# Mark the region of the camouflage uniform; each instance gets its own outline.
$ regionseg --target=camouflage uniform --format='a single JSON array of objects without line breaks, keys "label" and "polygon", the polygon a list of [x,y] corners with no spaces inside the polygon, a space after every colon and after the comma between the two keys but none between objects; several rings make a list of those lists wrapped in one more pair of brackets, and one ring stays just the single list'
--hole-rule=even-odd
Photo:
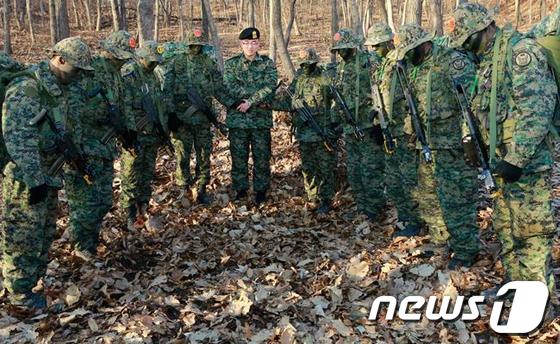
[{"label": "camouflage uniform", "polygon": [[[419,113],[429,146],[433,153],[433,163],[420,162],[417,195],[420,205],[421,216],[430,227],[430,233],[435,241],[445,240],[446,228],[449,233],[449,243],[454,255],[455,261],[460,261],[465,265],[470,265],[478,251],[478,227],[476,223],[477,183],[476,170],[467,165],[463,157],[462,140],[466,131],[457,100],[454,94],[454,82],[461,83],[467,88],[474,76],[474,65],[464,54],[440,46],[432,42],[432,50],[419,66],[408,65],[407,72],[412,91],[416,98]],[[415,25],[405,25],[400,29],[395,40],[397,44],[397,59],[402,60],[406,53],[426,42],[431,42],[433,37]],[[422,148],[418,143],[417,148]]]},{"label": "camouflage uniform", "polygon": [[[302,171],[304,179],[304,185],[307,196],[310,201],[320,204],[320,211],[328,211],[335,193],[336,145],[328,149],[323,139],[295,109],[303,106],[303,101],[307,104],[322,132],[329,137],[331,142],[336,142],[331,132],[336,123],[333,123],[330,108],[332,97],[329,87],[330,79],[322,68],[318,66],[310,72],[299,71],[289,88],[294,97],[288,101],[289,105],[287,109],[292,111],[293,118],[292,123],[299,146],[302,163]],[[299,62],[300,66],[309,65],[318,65],[319,57],[313,48],[308,48],[300,51]]]},{"label": "camouflage uniform", "polygon": [[[215,61],[208,55],[203,53],[202,48],[207,45],[200,30],[196,29],[189,34],[186,51],[176,55],[167,72],[163,89],[166,100],[168,104],[167,108],[178,120],[178,127],[173,130],[173,141],[177,162],[175,177],[176,183],[180,186],[190,186],[194,184],[199,197],[206,194],[206,187],[210,179],[210,159],[212,148],[212,139],[211,122],[206,114],[190,104],[187,94],[188,88],[194,88],[203,99],[207,107],[213,110],[212,105],[212,97],[215,97],[227,106],[231,106],[233,102],[224,96],[223,78]],[[193,147],[196,154],[195,178],[190,175],[190,160]],[[191,46],[201,46],[200,51],[196,52],[189,50]]]},{"label": "camouflage uniform", "polygon": [[233,190],[243,192],[249,189],[248,168],[249,151],[253,153],[253,189],[257,192],[266,192],[270,183],[271,136],[270,131],[272,124],[272,111],[265,106],[273,99],[277,80],[277,70],[272,60],[266,56],[258,54],[251,62],[241,53],[227,60],[224,67],[224,84],[229,93],[236,101],[246,99],[252,104],[246,114],[233,109],[228,109],[226,124],[229,129],[230,150],[232,161],[232,168],[231,173]]},{"label": "camouflage uniform", "polygon": [[[554,109],[558,90],[542,49],[532,40],[515,31],[498,28],[490,48],[480,56],[480,66],[475,87],[476,94],[471,104],[481,124],[482,136],[490,148],[491,166],[496,173],[499,191],[494,198],[493,224],[502,242],[502,260],[510,280],[536,280],[546,282],[552,290],[554,285],[550,265],[552,239],[555,229],[552,212],[550,176],[552,163],[551,152],[547,144],[547,138]],[[451,38],[454,45],[460,47],[471,35],[483,30],[494,21],[483,6],[476,4],[463,4],[453,13]],[[508,170],[518,170],[514,179],[505,168],[509,164]],[[494,73],[500,73],[495,86],[492,81]],[[492,89],[495,89],[496,99],[492,99]],[[491,120],[494,112],[496,120]]]},{"label": "camouflage uniform", "polygon": [[[78,117],[69,119],[74,133],[76,143],[81,147],[94,176],[92,185],[88,185],[79,172],[69,166],[65,172],[65,188],[70,210],[70,228],[76,250],[95,253],[103,218],[112,207],[113,162],[117,155],[116,139],[103,144],[102,138],[108,131],[114,128],[115,121],[123,122],[120,126],[124,127],[124,118],[111,118],[116,115],[109,112],[108,105],[102,94],[104,93],[111,105],[122,111],[123,90],[122,78],[117,67],[108,58],[97,56],[92,59],[92,65],[95,70],[91,75],[75,83],[76,92],[81,92],[86,95],[85,103],[76,104]],[[135,40],[128,32],[120,31],[111,34],[107,40],[101,41],[101,47],[112,55],[115,59],[123,61],[131,59],[133,55],[131,44]]]},{"label": "camouflage uniform", "polygon": [[[129,223],[135,219],[139,212],[144,213],[151,196],[151,183],[154,177],[157,153],[162,141],[153,123],[146,119],[148,115],[145,108],[148,103],[153,102],[156,112],[153,117],[158,119],[165,131],[168,124],[164,114],[163,104],[161,102],[161,87],[153,71],[146,70],[139,61],[128,61],[120,70],[124,81],[124,112],[128,128],[137,132],[135,155],[126,150],[122,152],[122,190],[120,202],[122,207],[129,210]],[[161,63],[162,47],[152,41],[147,41],[142,48],[137,49],[136,53],[138,57],[152,63]],[[138,123],[149,122],[142,128],[138,128]]]},{"label": "camouflage uniform", "polygon": [[[2,111],[2,130],[11,160],[4,169],[3,192],[4,203],[2,229],[2,271],[4,287],[9,291],[11,303],[34,307],[45,307],[44,298],[38,297],[31,290],[46,271],[48,260],[48,252],[56,230],[57,200],[57,190],[62,187],[61,175],[48,175],[47,171],[57,158],[57,137],[46,118],[34,125],[28,123],[44,110],[59,130],[65,130],[67,117],[75,114],[68,114],[68,104],[74,98],[82,95],[69,93],[67,87],[61,84],[49,68],[48,61],[42,61],[30,70],[33,76],[24,76],[13,80],[8,87]],[[53,53],[63,57],[71,66],[91,71],[90,61],[91,57],[88,46],[76,37],[63,39],[54,46]]]},{"label": "camouflage uniform", "polygon": [[[399,220],[409,229],[413,231],[418,230],[421,224],[418,209],[418,203],[414,195],[414,191],[417,185],[418,163],[415,146],[411,145],[414,137],[405,131],[405,126],[410,126],[409,119],[405,99],[394,71],[396,59],[395,51],[391,50],[381,62],[380,65],[372,75],[373,81],[379,84],[388,116],[387,120],[392,137],[397,142],[393,155],[385,154],[385,169],[384,178],[387,196],[397,208]],[[372,46],[393,40],[393,34],[389,26],[383,23],[373,24],[368,33],[368,38],[365,44]]]},{"label": "camouflage uniform", "polygon": [[[373,129],[373,118],[371,100],[371,85],[370,74],[372,66],[367,52],[361,51],[362,37],[355,35],[350,29],[341,29],[334,37],[335,43],[331,50],[332,52],[342,49],[356,49],[355,55],[348,61],[342,60],[337,67],[336,85],[347,105],[357,124],[365,133],[363,140],[357,139],[353,132],[353,127],[342,117],[344,124],[343,128],[345,144],[347,152],[347,163],[348,179],[358,210],[367,214],[372,220],[382,213],[385,202],[383,179],[384,161],[384,153],[381,145],[376,142]],[[338,106],[334,105],[336,112],[340,113]]]}]

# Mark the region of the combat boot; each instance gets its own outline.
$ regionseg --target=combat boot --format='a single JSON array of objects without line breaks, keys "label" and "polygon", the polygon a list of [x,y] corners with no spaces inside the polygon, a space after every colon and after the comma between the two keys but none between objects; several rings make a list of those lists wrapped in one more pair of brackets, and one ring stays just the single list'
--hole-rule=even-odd
[{"label": "combat boot", "polygon": [[447,268],[449,269],[447,270],[455,270],[458,268],[463,267],[468,268],[472,266],[474,262],[473,260],[465,260],[454,257],[449,261]]},{"label": "combat boot", "polygon": [[207,193],[205,188],[202,188],[197,191],[197,195],[196,200],[198,204],[207,205],[208,205],[211,203],[210,198]]},{"label": "combat boot", "polygon": [[137,214],[137,209],[136,205],[132,205],[127,208],[127,227],[129,230],[133,230],[134,228],[134,223],[136,222]]},{"label": "combat boot", "polygon": [[320,206],[317,209],[317,213],[321,215],[325,215],[329,213],[331,211],[331,207],[330,202],[321,202]]},{"label": "combat boot", "polygon": [[267,197],[266,196],[266,190],[262,190],[264,191],[258,191],[256,192],[255,201],[256,204],[259,205],[265,202]]},{"label": "combat boot", "polygon": [[45,295],[41,293],[28,292],[20,298],[11,302],[12,305],[24,308],[30,311],[37,312],[41,312],[46,309],[47,303]]},{"label": "combat boot", "polygon": [[417,236],[421,233],[421,228],[419,226],[411,224],[407,224],[402,230],[395,231],[393,234],[393,238],[400,237],[408,237],[408,238]]}]

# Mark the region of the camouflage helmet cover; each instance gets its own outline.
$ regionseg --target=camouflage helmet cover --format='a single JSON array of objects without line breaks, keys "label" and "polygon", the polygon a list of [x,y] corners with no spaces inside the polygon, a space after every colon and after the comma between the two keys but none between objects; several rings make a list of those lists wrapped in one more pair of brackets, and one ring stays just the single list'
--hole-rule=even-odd
[{"label": "camouflage helmet cover", "polygon": [[166,51],[163,45],[159,45],[156,41],[144,41],[143,46],[137,49],[136,50],[136,54],[139,58],[143,58],[151,62],[161,63],[163,60],[162,54]]},{"label": "camouflage helmet cover", "polygon": [[402,60],[405,56],[407,52],[417,47],[426,42],[433,41],[435,34],[430,34],[424,30],[419,26],[415,24],[408,24],[401,27],[396,35],[395,35],[394,39],[397,57],[398,60]]},{"label": "camouflage helmet cover", "polygon": [[58,55],[68,62],[73,66],[80,69],[92,71],[95,69],[91,65],[92,58],[90,49],[88,45],[78,36],[66,38],[56,43],[54,47],[47,51],[52,55]]},{"label": "camouflage helmet cover", "polygon": [[391,29],[387,24],[379,22],[372,25],[368,31],[367,35],[367,39],[364,45],[372,46],[387,42],[392,40],[394,35]]},{"label": "camouflage helmet cover", "polygon": [[466,3],[457,7],[448,23],[448,27],[451,47],[456,48],[461,47],[472,34],[482,31],[494,21],[493,17],[485,7],[477,3]]},{"label": "camouflage helmet cover", "polygon": [[300,65],[307,64],[312,64],[317,63],[321,60],[320,59],[315,49],[313,48],[305,48],[299,51],[298,62]]},{"label": "camouflage helmet cover", "polygon": [[356,34],[350,29],[345,28],[340,30],[333,36],[334,43],[331,49],[331,52],[334,52],[335,50],[352,48],[359,48],[363,43],[363,36]]},{"label": "camouflage helmet cover", "polygon": [[187,43],[174,41],[164,42],[163,45],[164,51],[162,55],[163,61],[164,62],[168,61],[177,55],[186,51],[187,45]]},{"label": "camouflage helmet cover", "polygon": [[189,32],[187,38],[187,44],[188,46],[195,45],[199,45],[203,46],[208,44],[206,41],[202,30],[198,28],[195,28],[195,29]]},{"label": "camouflage helmet cover", "polygon": [[116,58],[120,60],[125,60],[130,59],[134,57],[134,50],[137,46],[136,40],[129,32],[122,30],[115,32],[111,33],[105,40],[100,41],[101,48],[109,52]]}]

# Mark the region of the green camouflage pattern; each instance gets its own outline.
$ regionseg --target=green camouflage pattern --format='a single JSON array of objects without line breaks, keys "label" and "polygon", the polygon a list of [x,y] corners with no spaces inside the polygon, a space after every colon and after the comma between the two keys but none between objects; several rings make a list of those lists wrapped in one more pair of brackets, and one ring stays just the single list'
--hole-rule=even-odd
[{"label": "green camouflage pattern", "polygon": [[208,42],[207,42],[201,29],[197,28],[193,30],[188,32],[186,42],[187,46],[194,45],[202,45],[200,46],[208,45]]},{"label": "green camouflage pattern", "polygon": [[343,28],[336,33],[333,38],[333,45],[331,48],[331,52],[335,52],[337,50],[342,49],[355,48],[359,48],[363,45],[364,40],[362,36],[355,33],[352,30],[347,28]]},{"label": "green camouflage pattern", "polygon": [[368,46],[372,46],[376,45],[393,40],[394,35],[390,27],[386,24],[382,22],[377,22],[372,25],[369,29],[367,33],[367,39],[364,44],[364,45]]},{"label": "green camouflage pattern", "polygon": [[300,51],[298,57],[297,62],[300,66],[303,64],[315,64],[320,62],[320,58],[318,54],[314,48],[306,48],[301,50]]},{"label": "green camouflage pattern", "polygon": [[90,49],[86,43],[79,37],[70,37],[62,40],[55,44],[53,48],[49,51],[53,54],[61,56],[73,66],[80,69],[92,71],[91,60],[92,58]]},{"label": "green camouflage pattern", "polygon": [[137,43],[135,39],[129,32],[122,30],[115,32],[111,33],[105,40],[101,40],[100,43],[101,48],[109,52],[116,58],[120,60],[126,60],[130,59],[134,57],[134,51]]},{"label": "green camouflage pattern", "polygon": [[232,182],[232,188],[234,191],[249,190],[249,176],[248,165],[249,153],[252,152],[253,168],[253,190],[256,192],[265,191],[269,188],[271,172],[270,168],[271,146],[271,136],[270,129],[266,128],[260,129],[247,129],[233,128],[229,130],[230,151],[232,162],[231,174]]},{"label": "green camouflage pattern", "polygon": [[450,44],[452,48],[458,48],[462,46],[469,37],[473,34],[483,30],[491,24],[495,20],[489,11],[482,5],[477,3],[465,3],[458,6],[455,10],[448,24]]},{"label": "green camouflage pattern", "polygon": [[336,151],[328,151],[323,142],[307,142],[299,141],[299,149],[301,158],[302,172],[304,180],[304,187],[308,200],[317,204],[330,204],[334,196],[335,192]]},{"label": "green camouflage pattern", "polygon": [[532,37],[542,37],[550,35],[557,35],[560,28],[560,5],[550,14],[540,21],[537,25],[533,26],[527,34]]},{"label": "green camouflage pattern", "polygon": [[424,30],[419,26],[415,24],[408,24],[400,27],[397,33],[394,37],[396,56],[397,60],[402,60],[409,51],[417,47],[426,42],[432,41],[436,35],[430,34]]},{"label": "green camouflage pattern", "polygon": [[[205,189],[210,180],[210,175],[212,144],[213,135],[209,124],[201,125],[184,125],[172,133],[172,142],[175,149],[176,164],[175,179],[176,184],[183,187],[194,186],[197,190],[201,191]],[[191,173],[190,163],[193,150],[195,155],[196,161],[194,176]]]},{"label": "green camouflage pattern", "polygon": [[136,49],[135,53],[138,58],[144,59],[150,62],[155,62],[160,63],[164,61],[162,55],[165,49],[164,46],[159,44],[155,41],[145,41],[142,47]]}]

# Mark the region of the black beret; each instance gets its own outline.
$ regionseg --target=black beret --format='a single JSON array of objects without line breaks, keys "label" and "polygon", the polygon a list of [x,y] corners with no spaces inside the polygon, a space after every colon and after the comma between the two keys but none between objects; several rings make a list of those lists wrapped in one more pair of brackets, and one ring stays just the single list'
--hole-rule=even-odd
[{"label": "black beret", "polygon": [[249,27],[242,30],[239,35],[239,40],[246,40],[259,39],[260,37],[260,33],[258,29],[253,27]]}]

